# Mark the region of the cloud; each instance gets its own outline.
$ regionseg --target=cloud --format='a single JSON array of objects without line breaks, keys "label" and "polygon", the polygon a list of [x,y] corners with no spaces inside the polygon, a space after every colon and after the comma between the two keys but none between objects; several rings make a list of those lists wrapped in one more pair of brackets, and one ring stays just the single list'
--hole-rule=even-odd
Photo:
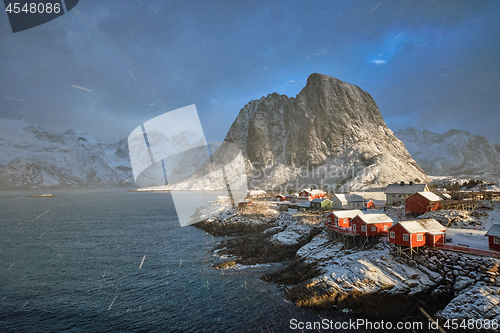
[{"label": "cloud", "polygon": [[372,62],[377,65],[383,64],[387,63],[387,60],[373,60]]}]

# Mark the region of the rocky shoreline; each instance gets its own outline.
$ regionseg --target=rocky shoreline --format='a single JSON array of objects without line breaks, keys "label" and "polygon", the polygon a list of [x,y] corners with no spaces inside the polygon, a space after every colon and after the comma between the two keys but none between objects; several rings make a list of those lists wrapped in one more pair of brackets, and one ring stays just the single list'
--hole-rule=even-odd
[{"label": "rocky shoreline", "polygon": [[391,320],[423,317],[421,309],[438,319],[487,319],[500,321],[500,260],[492,258],[430,248],[423,249],[412,261],[396,254],[387,241],[382,238],[377,242],[360,247],[348,247],[340,241],[334,239],[328,230],[323,227],[323,218],[295,215],[291,211],[258,216],[227,211],[215,218],[195,225],[208,233],[219,236],[234,236],[218,244],[214,250],[218,255],[231,256],[232,261],[213,264],[215,268],[230,269],[237,264],[249,265],[284,262],[289,264],[284,268],[266,274],[260,279],[279,285],[284,292],[284,297],[298,306],[353,312],[364,317]]}]

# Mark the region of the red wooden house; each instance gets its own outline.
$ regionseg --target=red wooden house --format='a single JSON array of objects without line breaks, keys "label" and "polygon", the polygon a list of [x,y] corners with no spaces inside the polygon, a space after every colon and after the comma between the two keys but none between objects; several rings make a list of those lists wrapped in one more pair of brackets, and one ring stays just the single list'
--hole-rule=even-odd
[{"label": "red wooden house", "polygon": [[317,198],[325,198],[327,193],[321,190],[305,189],[300,192],[299,193],[298,199],[301,200],[305,200],[310,201]]},{"label": "red wooden house", "polygon": [[396,244],[409,247],[411,248],[425,246],[433,246],[437,243],[445,244],[446,228],[434,219],[420,219],[422,220],[402,221],[389,228],[389,241]]},{"label": "red wooden house", "polygon": [[246,209],[248,206],[252,206],[252,201],[250,200],[243,200],[238,203],[238,209],[241,210]]},{"label": "red wooden house", "polygon": [[352,231],[358,235],[367,236],[378,236],[383,234],[387,234],[387,230],[391,227],[394,221],[385,214],[361,214],[352,219],[351,224]]},{"label": "red wooden house", "polygon": [[371,198],[365,205],[367,209],[375,209],[375,204],[373,200]]},{"label": "red wooden house", "polygon": [[330,213],[327,217],[326,227],[327,226],[332,226],[344,228],[350,228],[350,221],[357,215],[362,215],[363,213],[359,210],[350,210],[346,211],[337,211]]},{"label": "red wooden house", "polygon": [[488,236],[489,240],[489,249],[492,250],[500,251],[500,224],[494,224],[485,235]]},{"label": "red wooden house", "polygon": [[283,195],[279,194],[275,196],[276,201],[285,201],[286,199],[285,195]]},{"label": "red wooden house", "polygon": [[443,201],[439,196],[431,192],[427,191],[425,192],[418,192],[412,195],[405,200],[405,212],[408,214],[418,215],[419,214],[423,214],[429,211],[434,211],[440,209],[441,207],[440,201]]}]

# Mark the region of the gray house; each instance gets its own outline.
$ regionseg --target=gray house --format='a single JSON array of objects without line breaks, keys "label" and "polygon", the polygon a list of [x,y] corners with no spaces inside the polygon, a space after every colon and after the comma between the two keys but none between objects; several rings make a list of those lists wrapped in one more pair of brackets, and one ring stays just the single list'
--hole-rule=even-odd
[{"label": "gray house", "polygon": [[418,192],[424,192],[429,190],[426,184],[415,184],[411,181],[406,185],[404,182],[393,184],[388,185],[385,191],[386,199],[386,204],[389,205],[396,204],[400,205],[404,205],[406,199],[412,195]]},{"label": "gray house", "polygon": [[365,204],[368,200],[364,199],[362,196],[355,194],[334,194],[330,200],[332,201],[332,209],[358,209],[363,210]]}]

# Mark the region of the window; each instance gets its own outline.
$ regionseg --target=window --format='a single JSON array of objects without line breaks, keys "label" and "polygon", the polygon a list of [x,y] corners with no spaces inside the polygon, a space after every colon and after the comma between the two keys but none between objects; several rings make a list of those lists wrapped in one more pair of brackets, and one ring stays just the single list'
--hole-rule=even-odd
[{"label": "window", "polygon": [[366,232],[366,226],[362,225],[361,227],[361,231],[364,232]]},{"label": "window", "polygon": [[500,237],[495,237],[494,240],[494,244],[500,244]]},{"label": "window", "polygon": [[385,232],[388,228],[388,226],[386,225],[385,226],[384,224],[383,229]]},{"label": "window", "polygon": [[374,224],[371,228],[371,231],[376,231],[376,229],[377,229],[375,225]]},{"label": "window", "polygon": [[418,234],[417,237],[417,241],[423,241],[423,235],[422,234]]},{"label": "window", "polygon": [[395,238],[395,232],[394,231],[390,231],[390,238]]},{"label": "window", "polygon": [[403,241],[409,241],[409,235],[407,234],[403,234]]},{"label": "window", "polygon": [[356,224],[352,224],[352,230],[355,231],[356,231]]}]

